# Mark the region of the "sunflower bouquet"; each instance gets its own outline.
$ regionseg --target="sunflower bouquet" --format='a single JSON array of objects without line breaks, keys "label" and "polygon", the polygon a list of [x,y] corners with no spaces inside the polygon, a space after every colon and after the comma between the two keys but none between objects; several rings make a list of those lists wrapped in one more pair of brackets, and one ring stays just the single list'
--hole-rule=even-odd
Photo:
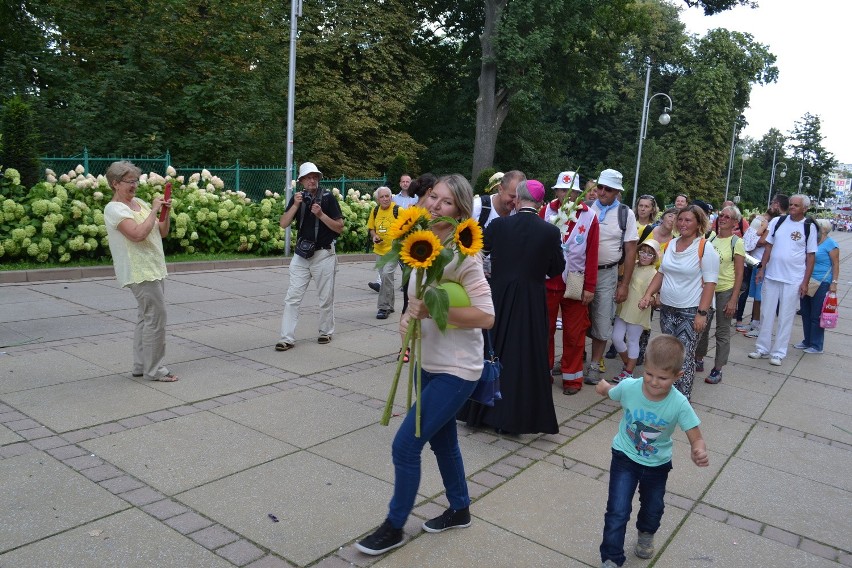
[{"label": "sunflower bouquet", "polygon": [[[458,254],[459,264],[468,256],[477,254],[483,247],[483,236],[479,224],[473,219],[469,218],[461,222],[449,217],[432,218],[428,210],[421,207],[411,207],[401,211],[389,230],[389,237],[393,239],[391,250],[377,261],[377,268],[389,262],[402,262],[403,282],[414,278],[414,296],[424,301],[434,322],[442,332],[448,328],[448,313],[451,306],[448,292],[440,286],[444,270]],[[421,320],[413,318],[409,320],[401,352],[409,350],[413,356],[413,364],[409,366],[407,408],[411,408],[413,395],[416,388],[416,412],[415,435],[420,436],[421,362]],[[404,358],[399,357],[390,391],[380,424],[389,425]],[[443,242],[430,228],[441,221],[453,224],[455,229]]]}]

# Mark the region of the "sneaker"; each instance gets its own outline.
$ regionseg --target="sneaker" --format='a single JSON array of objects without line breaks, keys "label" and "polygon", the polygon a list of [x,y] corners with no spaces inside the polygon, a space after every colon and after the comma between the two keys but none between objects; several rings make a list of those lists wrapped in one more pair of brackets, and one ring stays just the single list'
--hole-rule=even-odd
[{"label": "sneaker", "polygon": [[458,528],[468,528],[471,524],[471,517],[468,508],[457,510],[450,508],[439,516],[427,521],[423,523],[422,528],[426,531],[432,533],[438,533],[449,529]]},{"label": "sneaker", "polygon": [[557,361],[554,365],[554,366],[551,370],[551,375],[554,376],[561,376],[562,372],[561,371],[561,363]]},{"label": "sneaker", "polygon": [[750,329],[750,328],[749,324],[746,324],[742,322],[737,322],[735,328],[736,331],[740,333],[747,333]]},{"label": "sneaker", "polygon": [[655,551],[653,542],[654,538],[654,534],[640,531],[639,530],[637,543],[634,550],[634,554],[638,557],[644,559],[649,559],[653,557]]},{"label": "sneaker", "polygon": [[793,345],[794,350],[795,349],[804,350],[807,350],[810,346],[803,341]]},{"label": "sneaker", "polygon": [[749,331],[745,333],[745,337],[754,338],[758,337],[760,330],[760,328],[751,327]]},{"label": "sneaker", "polygon": [[369,555],[379,555],[402,545],[404,540],[403,530],[393,528],[387,519],[383,523],[374,533],[355,543],[355,547],[360,551]]},{"label": "sneaker", "polygon": [[614,344],[611,344],[608,350],[605,355],[605,358],[610,359],[615,359],[617,355],[617,353]]},{"label": "sneaker", "polygon": [[809,347],[805,349],[804,348],[804,352],[810,354],[822,354],[824,350],[820,349],[817,349],[813,347]]},{"label": "sneaker", "polygon": [[597,385],[600,381],[600,375],[601,371],[599,370],[598,366],[594,364],[590,364],[585,372],[584,383],[590,385]]},{"label": "sneaker", "polygon": [[557,318],[556,321],[556,328],[557,330],[561,330],[563,327],[562,319],[561,318]]},{"label": "sneaker", "polygon": [[699,359],[701,360],[695,360],[695,372],[703,372],[704,370],[704,363],[703,359]]},{"label": "sneaker", "polygon": [[782,362],[781,358],[775,357],[771,357],[769,361],[771,365],[776,366],[781,366]]},{"label": "sneaker", "polygon": [[389,315],[389,310],[383,309],[379,309],[376,316],[376,319],[387,319]]},{"label": "sneaker", "polygon": [[629,379],[633,378],[633,374],[623,369],[620,374],[614,377],[610,382],[615,385],[619,383],[625,379]]},{"label": "sneaker", "polygon": [[598,368],[600,372],[600,373],[604,373],[606,370],[606,366],[604,358],[601,358],[598,363]]},{"label": "sneaker", "polygon": [[375,282],[371,282],[367,284],[369,288],[378,293],[380,291],[381,285]]},{"label": "sneaker", "polygon": [[756,351],[748,353],[748,357],[752,359],[764,359],[769,358],[769,354],[768,353],[764,353],[757,351]]},{"label": "sneaker", "polygon": [[601,568],[619,568],[617,564],[613,561],[610,559],[608,559],[601,564]]},{"label": "sneaker", "polygon": [[718,384],[722,379],[722,371],[714,368],[710,372],[709,376],[704,379],[704,382],[710,384]]}]

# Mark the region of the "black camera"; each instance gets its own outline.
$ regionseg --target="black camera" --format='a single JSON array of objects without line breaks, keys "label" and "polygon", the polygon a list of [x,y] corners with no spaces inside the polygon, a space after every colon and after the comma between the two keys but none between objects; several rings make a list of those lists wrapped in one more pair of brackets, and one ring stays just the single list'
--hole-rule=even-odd
[{"label": "black camera", "polygon": [[301,191],[302,196],[302,200],[306,207],[309,208],[313,205],[312,204],[313,199],[312,194],[306,191]]}]

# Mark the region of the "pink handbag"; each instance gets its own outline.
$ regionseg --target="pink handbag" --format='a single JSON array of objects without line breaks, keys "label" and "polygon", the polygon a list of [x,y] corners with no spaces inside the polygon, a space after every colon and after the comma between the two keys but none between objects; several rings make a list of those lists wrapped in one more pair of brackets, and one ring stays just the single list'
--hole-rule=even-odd
[{"label": "pink handbag", "polygon": [[824,329],[832,329],[836,328],[838,317],[838,307],[837,296],[835,292],[830,292],[826,294],[823,304],[820,319],[820,326]]}]

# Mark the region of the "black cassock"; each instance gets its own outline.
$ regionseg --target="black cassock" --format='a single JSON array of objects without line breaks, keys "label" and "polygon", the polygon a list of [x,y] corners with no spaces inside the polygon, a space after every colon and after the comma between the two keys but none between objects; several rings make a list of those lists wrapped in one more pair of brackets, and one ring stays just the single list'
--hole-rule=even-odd
[{"label": "black cassock", "polygon": [[486,425],[511,434],[532,433],[558,433],[558,427],[553,403],[551,377],[548,362],[548,320],[544,277],[560,275],[565,267],[559,229],[541,219],[532,208],[522,208],[516,215],[494,219],[485,230],[485,251],[491,254],[491,284],[495,313],[495,324],[491,332],[492,344],[503,365],[501,388],[503,399],[490,408],[469,401],[457,417],[471,425]]}]

